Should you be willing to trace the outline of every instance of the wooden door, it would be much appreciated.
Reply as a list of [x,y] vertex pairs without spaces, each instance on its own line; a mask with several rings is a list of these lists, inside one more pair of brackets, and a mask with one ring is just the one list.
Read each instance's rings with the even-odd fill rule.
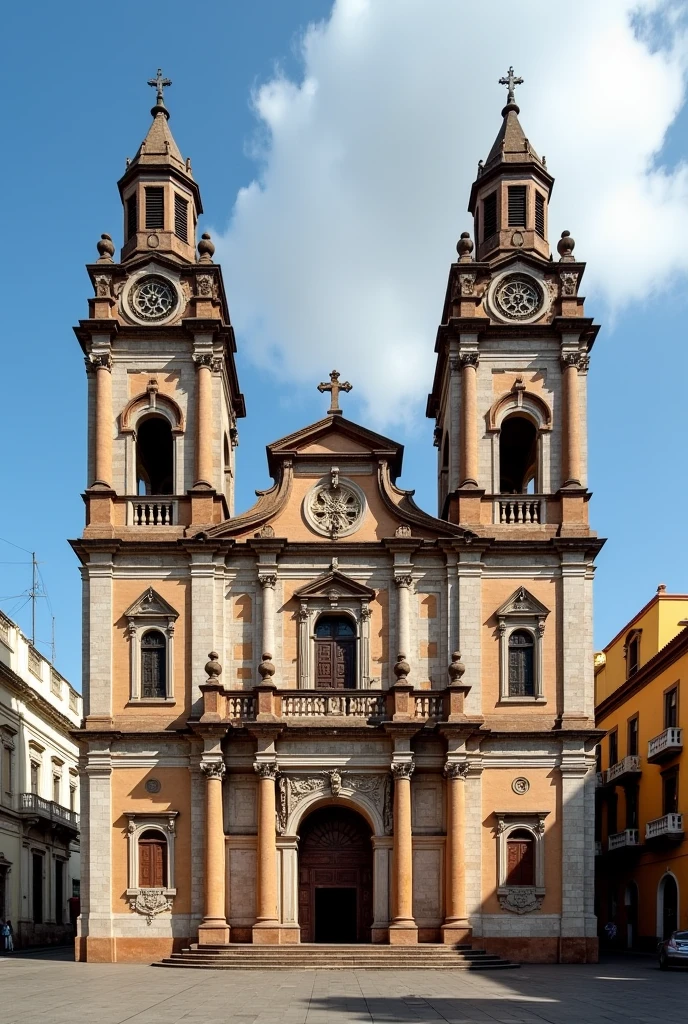
[[331,889],[341,895],[347,890],[355,890],[356,921],[355,930],[357,942],[369,942],[372,922],[372,846],[368,827],[361,817],[347,808],[327,807],[315,812],[306,819],[301,837],[299,853],[299,920],[302,942],[315,942],[318,936],[326,933],[329,941],[351,941],[351,929],[349,920],[341,922],[341,935],[338,936],[337,921],[328,921],[325,930],[317,918],[318,909],[322,914],[336,905],[336,899],[324,900],[315,895],[323,889]]
[[326,616],[319,619],[316,625],[315,660],[315,689],[341,689],[356,688],[356,642],[354,624],[345,616]]

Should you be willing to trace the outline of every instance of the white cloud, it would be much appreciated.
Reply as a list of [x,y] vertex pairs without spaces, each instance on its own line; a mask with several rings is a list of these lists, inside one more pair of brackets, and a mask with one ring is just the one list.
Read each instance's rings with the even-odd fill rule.
[[642,300],[688,269],[688,166],[684,163],[667,170],[654,165],[667,131],[683,104],[688,57],[688,35],[675,7],[655,0],[579,0],[575,7],[544,0],[495,0],[477,5],[448,0],[337,0],[327,21],[308,28],[302,39],[303,79],[294,82],[278,74],[257,90],[253,102],[260,129],[256,179],[238,194],[228,232],[218,240],[235,323],[245,347],[261,365],[274,367],[295,381],[313,381],[335,365],[366,398],[369,418],[382,425],[414,416],[431,383],[435,331],[441,310],[448,269],[460,231],[471,227],[466,206],[478,159],[486,156],[499,127],[504,91],[496,82],[511,63],[526,80],[518,92],[523,128],[557,179],[550,216],[551,242],[567,227],[577,240],[576,256],[588,261],[585,291],[605,300],[611,310]]

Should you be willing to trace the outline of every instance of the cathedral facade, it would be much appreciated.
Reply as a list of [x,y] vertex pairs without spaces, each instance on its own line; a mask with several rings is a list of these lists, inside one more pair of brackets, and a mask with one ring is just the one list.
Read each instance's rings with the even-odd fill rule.
[[501,128],[470,192],[475,241],[464,232],[450,273],[436,341],[436,372],[426,412],[434,420],[438,468],[438,515],[428,515],[399,486],[403,446],[346,418],[341,407],[350,384],[334,372],[320,386],[330,407],[323,419],[267,446],[272,485],[246,513],[233,509],[237,421],[246,414],[234,363],[235,340],[220,268],[208,234],[195,243],[200,191],[171,133],[160,73],[149,133],[119,182],[125,225],[120,260],[106,234],[88,271],[95,292],[76,333],[86,358],[88,386],[88,479],[85,532],[74,543],[83,578],[85,716],[79,735],[82,777],[82,905],[76,957],[89,961],[155,960],[190,944],[276,946],[323,942],[392,944],[475,944],[515,960],[585,962],[597,957],[597,926],[593,903],[594,856],[593,561],[602,543],[589,528],[586,480],[586,378],[596,328],[585,315],[573,239],[564,231],[554,260],[546,236],[553,178],[520,129],[511,71]]

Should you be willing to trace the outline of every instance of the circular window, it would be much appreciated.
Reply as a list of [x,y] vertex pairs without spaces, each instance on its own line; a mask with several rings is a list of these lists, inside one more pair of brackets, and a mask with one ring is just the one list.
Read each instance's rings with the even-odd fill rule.
[[359,526],[365,511],[365,499],[360,489],[350,481],[346,482],[337,480],[336,484],[331,482],[317,484],[304,498],[304,515],[310,526],[317,532],[335,539],[353,533]]
[[142,319],[149,321],[156,321],[163,320],[171,314],[177,305],[177,296],[174,288],[166,279],[158,277],[148,276],[141,279],[132,290],[130,301],[134,313]]
[[504,280],[496,291],[495,299],[498,310],[508,319],[523,320],[531,318],[543,307],[543,293],[541,287],[534,279],[524,275],[511,275]]

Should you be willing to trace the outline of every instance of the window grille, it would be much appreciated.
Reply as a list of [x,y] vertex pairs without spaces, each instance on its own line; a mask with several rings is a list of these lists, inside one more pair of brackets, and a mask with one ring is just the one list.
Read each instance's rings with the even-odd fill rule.
[[175,233],[183,242],[188,242],[188,202],[179,195],[175,193],[174,200]]
[[508,189],[508,223],[510,227],[526,227],[526,186],[510,186]]
[[146,229],[162,229],[164,226],[164,189],[161,187],[150,187],[145,189],[146,205]]

